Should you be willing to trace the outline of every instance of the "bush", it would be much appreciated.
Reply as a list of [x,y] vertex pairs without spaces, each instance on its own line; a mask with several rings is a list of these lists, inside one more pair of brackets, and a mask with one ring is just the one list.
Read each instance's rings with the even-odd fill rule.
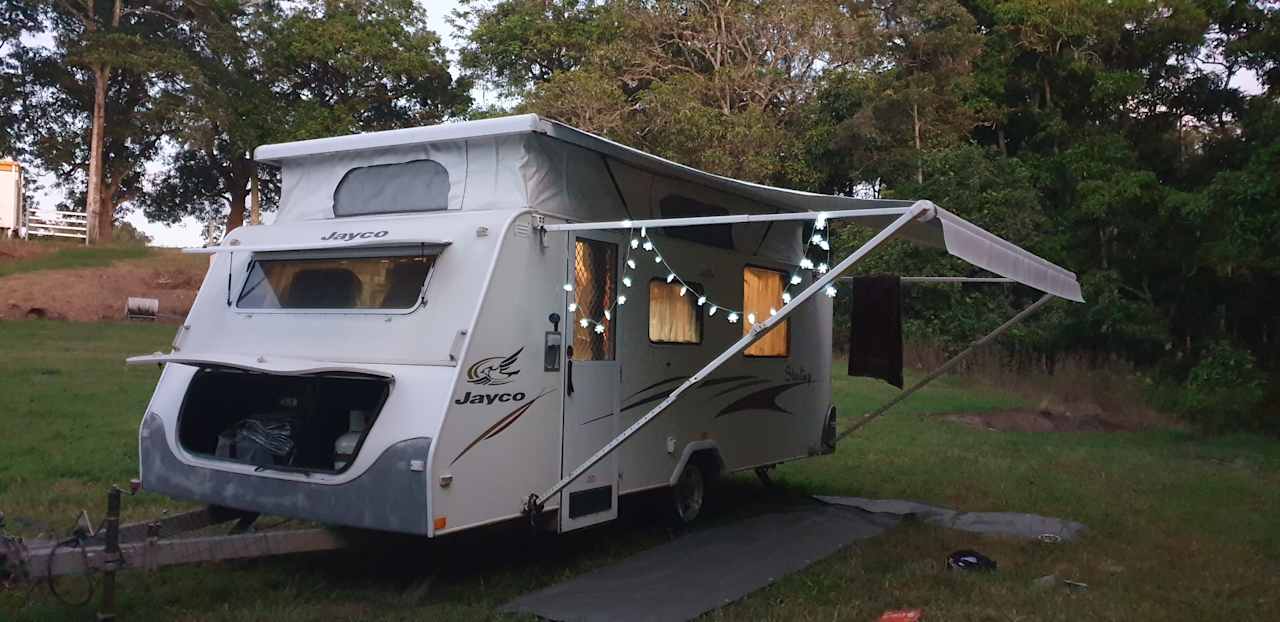
[[1267,427],[1268,420],[1263,414],[1263,406],[1267,393],[1267,376],[1256,367],[1253,354],[1224,341],[1214,343],[1205,351],[1200,360],[1190,371],[1184,385],[1166,393],[1165,398],[1175,401],[1170,406],[1189,420],[1207,431],[1218,432],[1237,430],[1257,430]]

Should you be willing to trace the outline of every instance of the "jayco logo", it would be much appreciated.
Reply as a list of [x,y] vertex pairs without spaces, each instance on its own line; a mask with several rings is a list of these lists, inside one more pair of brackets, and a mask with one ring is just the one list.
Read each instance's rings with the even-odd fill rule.
[[495,386],[509,383],[513,381],[515,376],[520,373],[516,365],[519,356],[524,348],[520,348],[511,355],[486,357],[475,362],[468,368],[466,374],[468,383]]
[[476,393],[474,394],[469,391],[454,401],[455,404],[490,405],[501,402],[522,402],[526,397],[525,392],[486,394]]
[[327,236],[320,238],[323,241],[353,241],[357,239],[382,238],[387,236],[389,232],[385,229],[380,231],[368,231],[352,233],[348,233],[332,232]]

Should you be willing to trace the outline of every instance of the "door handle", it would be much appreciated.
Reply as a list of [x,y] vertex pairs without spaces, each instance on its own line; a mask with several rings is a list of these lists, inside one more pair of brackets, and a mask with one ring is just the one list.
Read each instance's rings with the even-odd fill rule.
[[574,392],[573,379],[573,346],[569,345],[566,349],[567,358],[565,368],[566,366],[566,395],[572,396]]

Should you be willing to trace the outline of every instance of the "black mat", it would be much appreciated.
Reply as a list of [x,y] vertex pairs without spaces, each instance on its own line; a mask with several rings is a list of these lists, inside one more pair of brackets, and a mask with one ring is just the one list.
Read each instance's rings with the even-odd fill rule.
[[563,621],[684,621],[737,600],[858,540],[873,537],[896,525],[899,517],[837,506],[819,505],[793,508],[691,533],[671,542],[637,554],[618,563],[520,597],[501,608],[504,612],[533,614],[548,619]]

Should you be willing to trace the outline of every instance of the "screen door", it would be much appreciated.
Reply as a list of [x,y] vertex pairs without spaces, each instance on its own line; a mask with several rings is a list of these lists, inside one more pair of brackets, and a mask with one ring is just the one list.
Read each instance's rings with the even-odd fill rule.
[[[573,283],[573,290],[567,297],[566,317],[570,334],[563,374],[565,395],[563,421],[562,476],[567,475],[619,433],[620,371],[617,330],[620,307],[617,303],[620,260],[618,236],[593,233],[576,235],[570,242],[567,282]],[[560,531],[567,531],[613,519],[617,516],[618,478],[617,453],[603,459],[562,491],[559,515]]]

